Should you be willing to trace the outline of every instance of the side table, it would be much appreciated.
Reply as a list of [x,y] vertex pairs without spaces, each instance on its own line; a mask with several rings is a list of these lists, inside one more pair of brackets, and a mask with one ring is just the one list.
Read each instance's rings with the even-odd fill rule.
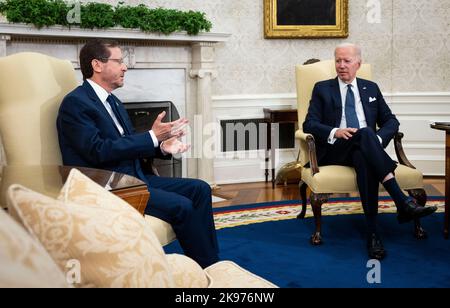
[[431,124],[431,128],[438,130],[446,131],[446,157],[445,180],[445,210],[444,231],[444,236],[447,240],[449,238],[449,234],[450,206],[450,122],[435,122],[437,123]]
[[[264,122],[267,123],[267,139],[265,155],[266,168],[265,171],[265,179],[266,183],[268,182],[269,172],[268,164],[270,159],[271,163],[272,177],[272,188],[275,189],[275,148],[273,145],[275,138],[275,134],[278,131],[275,129],[273,124],[278,123],[296,123],[298,120],[298,114],[297,109],[283,109],[279,110],[264,108]],[[270,158],[269,157],[269,151],[270,153]]]

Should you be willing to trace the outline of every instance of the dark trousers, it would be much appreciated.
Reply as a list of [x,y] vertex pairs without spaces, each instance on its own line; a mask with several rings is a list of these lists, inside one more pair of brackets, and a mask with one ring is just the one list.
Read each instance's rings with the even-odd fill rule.
[[215,227],[212,210],[212,200],[211,189],[209,185],[203,181],[194,179],[167,178],[150,175],[146,177],[149,185],[150,198],[145,213],[161,219],[171,224],[173,229],[182,248],[187,256],[193,259],[204,268],[218,261],[218,246]]
[[326,155],[319,161],[319,165],[323,166],[328,165],[341,165],[354,167],[357,175],[357,182],[363,208],[366,216],[375,216],[378,212],[378,187],[385,177],[396,169],[397,165],[384,150],[375,132],[370,128],[364,128],[359,130],[349,140],[339,139],[332,145],[328,144]]

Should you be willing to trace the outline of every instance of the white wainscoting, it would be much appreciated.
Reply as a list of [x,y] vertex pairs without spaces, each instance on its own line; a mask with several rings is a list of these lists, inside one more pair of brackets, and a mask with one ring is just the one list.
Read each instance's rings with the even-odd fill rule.
[[[407,156],[413,164],[426,175],[440,176],[444,175],[445,165],[445,132],[430,129],[430,123],[436,121],[443,121],[450,122],[450,92],[416,92],[412,93],[385,93],[385,99],[401,123],[400,130],[405,134],[403,145]],[[263,108],[281,109],[296,108],[296,94],[292,93],[284,94],[217,96],[213,97],[213,119],[219,124],[221,120],[234,119],[263,118]],[[227,184],[264,181],[264,151],[231,152],[223,153],[218,151],[214,163],[215,180],[217,184]],[[296,159],[298,146],[294,149],[277,150],[277,168]],[[395,152],[391,143],[387,152],[395,159]],[[220,136],[217,136],[217,141],[220,145]]]

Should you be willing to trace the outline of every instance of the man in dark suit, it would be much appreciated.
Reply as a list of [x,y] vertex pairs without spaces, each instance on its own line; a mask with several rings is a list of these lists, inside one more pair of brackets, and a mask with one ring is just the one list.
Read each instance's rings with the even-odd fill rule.
[[361,50],[357,45],[347,43],[338,46],[335,51],[335,62],[337,78],[319,82],[314,87],[309,109],[303,127],[304,132],[310,133],[315,137],[317,149],[317,157],[319,165],[341,165],[354,167],[357,174],[357,182],[368,227],[368,252],[370,258],[383,259],[386,253],[377,230],[376,221],[378,210],[378,186],[381,182],[395,202],[398,214],[398,221],[402,223],[430,214],[437,210],[436,206],[424,207],[418,205],[415,200],[405,195],[399,187],[394,174],[397,165],[384,150],[398,131],[399,123],[386,103],[377,85],[373,82],[355,77],[361,63]]
[[158,177],[153,174],[145,174],[141,166],[140,159],[156,157],[168,158],[172,154],[185,153],[190,147],[179,140],[184,134],[184,128],[188,120],[182,119],[169,123],[161,123],[165,113],[160,114],[149,132],[136,133],[122,103],[110,92],[124,85],[124,76],[127,68],[123,61],[121,49],[116,41],[92,40],[80,50],[80,62],[84,83],[66,96],[60,107],[57,120],[58,137],[64,165],[105,169],[135,176],[147,183],[150,197],[145,213],[157,217],[171,224],[185,254],[199,263],[202,267],[206,267],[218,261],[218,247],[212,211],[212,201],[210,185],[200,180],[192,179],[178,179]]

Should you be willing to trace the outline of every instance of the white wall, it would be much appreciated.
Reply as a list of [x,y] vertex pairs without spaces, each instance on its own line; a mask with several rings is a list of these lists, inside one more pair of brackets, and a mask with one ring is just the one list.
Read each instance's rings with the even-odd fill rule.
[[[374,78],[384,92],[450,91],[450,0],[349,0],[349,39],[287,39],[265,40],[263,33],[263,0],[124,0],[126,4],[137,5],[142,3],[151,7],[159,7],[203,11],[213,23],[213,31],[231,33],[232,37],[224,46],[218,49],[217,63],[220,74],[214,85],[214,95],[295,93],[294,66],[311,58],[327,59],[332,57],[334,46],[343,41],[355,42],[362,46],[364,60],[374,65]],[[380,23],[373,23],[368,17],[377,2],[381,5]],[[94,0],[98,2],[108,2],[116,5],[120,0]]]

